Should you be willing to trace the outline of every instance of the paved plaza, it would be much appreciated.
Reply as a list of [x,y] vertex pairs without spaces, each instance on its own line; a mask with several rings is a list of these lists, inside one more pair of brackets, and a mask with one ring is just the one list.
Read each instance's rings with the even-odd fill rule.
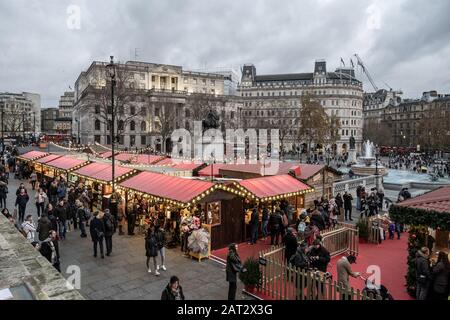
[[[157,276],[148,273],[145,264],[146,260],[144,245],[144,239],[142,235],[131,236],[114,234],[113,239],[113,252],[111,256],[104,259],[93,257],[92,243],[90,237],[81,239],[79,230],[67,233],[67,239],[60,242],[61,266],[62,273],[66,278],[71,275],[66,273],[68,266],[75,265],[80,267],[81,273],[81,293],[85,298],[98,300],[105,299],[123,300],[128,299],[141,300],[160,299],[162,291],[172,275],[177,275],[180,279],[186,299],[216,300],[227,299],[228,284],[225,280],[225,268],[214,261],[206,260],[199,262],[183,256],[179,248],[166,250],[166,263],[167,271],[161,271],[161,275]],[[15,192],[21,182],[10,175],[9,186],[9,192],[7,202],[8,209],[12,212],[15,200]],[[34,192],[29,184],[25,182],[30,198],[27,207],[27,214],[32,214],[36,223],[37,220],[36,208],[34,204]],[[248,297],[238,293],[237,299],[248,299]],[[238,292],[242,292],[242,284],[238,282]]]

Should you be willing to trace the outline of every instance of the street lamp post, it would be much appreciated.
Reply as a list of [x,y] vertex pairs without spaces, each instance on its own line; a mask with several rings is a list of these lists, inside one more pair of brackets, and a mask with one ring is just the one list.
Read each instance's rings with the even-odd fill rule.
[[115,123],[114,100],[114,88],[116,84],[116,67],[114,63],[114,57],[110,55],[110,63],[106,67],[107,73],[111,80],[111,117],[112,119],[110,129],[111,142],[111,146],[112,158],[111,156],[112,164],[112,192],[110,202],[110,211],[113,216],[117,217],[117,202],[115,188],[115,141],[114,137],[115,129]]

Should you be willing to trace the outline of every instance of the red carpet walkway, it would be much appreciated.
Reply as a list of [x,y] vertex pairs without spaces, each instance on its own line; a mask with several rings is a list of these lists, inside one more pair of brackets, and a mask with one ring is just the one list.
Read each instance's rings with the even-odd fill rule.
[[[357,259],[357,264],[352,266],[354,271],[359,271],[364,277],[368,277],[367,268],[372,265],[379,266],[381,273],[381,283],[386,286],[391,293],[395,300],[411,300],[412,298],[407,294],[405,284],[405,277],[407,270],[407,233],[402,233],[402,240],[385,240],[381,245],[369,244],[360,244],[359,249],[359,255]],[[270,248],[270,241],[258,241],[257,245],[251,245],[244,243],[238,245],[238,251],[243,262],[249,256],[257,257],[260,250]],[[212,254],[216,259],[225,261],[227,256],[228,248],[214,250]],[[336,263],[340,256],[332,258],[328,269],[333,275],[333,279],[337,279],[336,270]],[[364,287],[364,282],[360,279],[351,278],[350,282],[353,288],[362,290]]]

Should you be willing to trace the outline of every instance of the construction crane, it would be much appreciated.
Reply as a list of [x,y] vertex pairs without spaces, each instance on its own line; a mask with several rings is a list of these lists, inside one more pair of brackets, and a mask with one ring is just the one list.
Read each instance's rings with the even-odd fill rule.
[[373,79],[370,74],[363,62],[361,58],[357,55],[359,54],[354,54],[355,58],[356,57],[358,65],[360,65],[363,71],[366,75],[368,79],[373,87],[375,91],[375,92],[379,90]]

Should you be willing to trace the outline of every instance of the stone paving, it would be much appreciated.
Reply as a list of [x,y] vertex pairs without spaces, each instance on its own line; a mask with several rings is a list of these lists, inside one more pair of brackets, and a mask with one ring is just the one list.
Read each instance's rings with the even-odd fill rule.
[[[129,236],[118,236],[116,233],[113,237],[113,252],[111,256],[104,259],[93,257],[92,241],[88,238],[81,238],[79,230],[75,230],[67,233],[67,239],[60,242],[61,268],[62,273],[66,278],[72,275],[66,273],[68,265],[78,265],[81,270],[81,285],[80,292],[85,298],[98,300],[105,299],[123,300],[128,299],[144,300],[153,299],[160,299],[162,291],[169,281],[170,276],[177,275],[180,279],[186,299],[191,300],[197,299],[202,300],[219,300],[227,298],[228,284],[225,280],[225,272],[224,267],[213,261],[207,260],[200,262],[184,257],[178,248],[166,250],[166,263],[167,271],[161,271],[161,275],[157,276],[148,273],[145,264],[146,260],[143,235]],[[14,206],[16,190],[20,183],[11,173],[9,183],[9,192],[7,200],[7,205],[11,213]],[[35,222],[37,220],[36,208],[34,202],[34,193],[29,184],[25,182],[30,196],[26,214],[32,214]],[[238,290],[237,299],[248,299],[248,297],[241,294],[242,284],[238,282]]]

